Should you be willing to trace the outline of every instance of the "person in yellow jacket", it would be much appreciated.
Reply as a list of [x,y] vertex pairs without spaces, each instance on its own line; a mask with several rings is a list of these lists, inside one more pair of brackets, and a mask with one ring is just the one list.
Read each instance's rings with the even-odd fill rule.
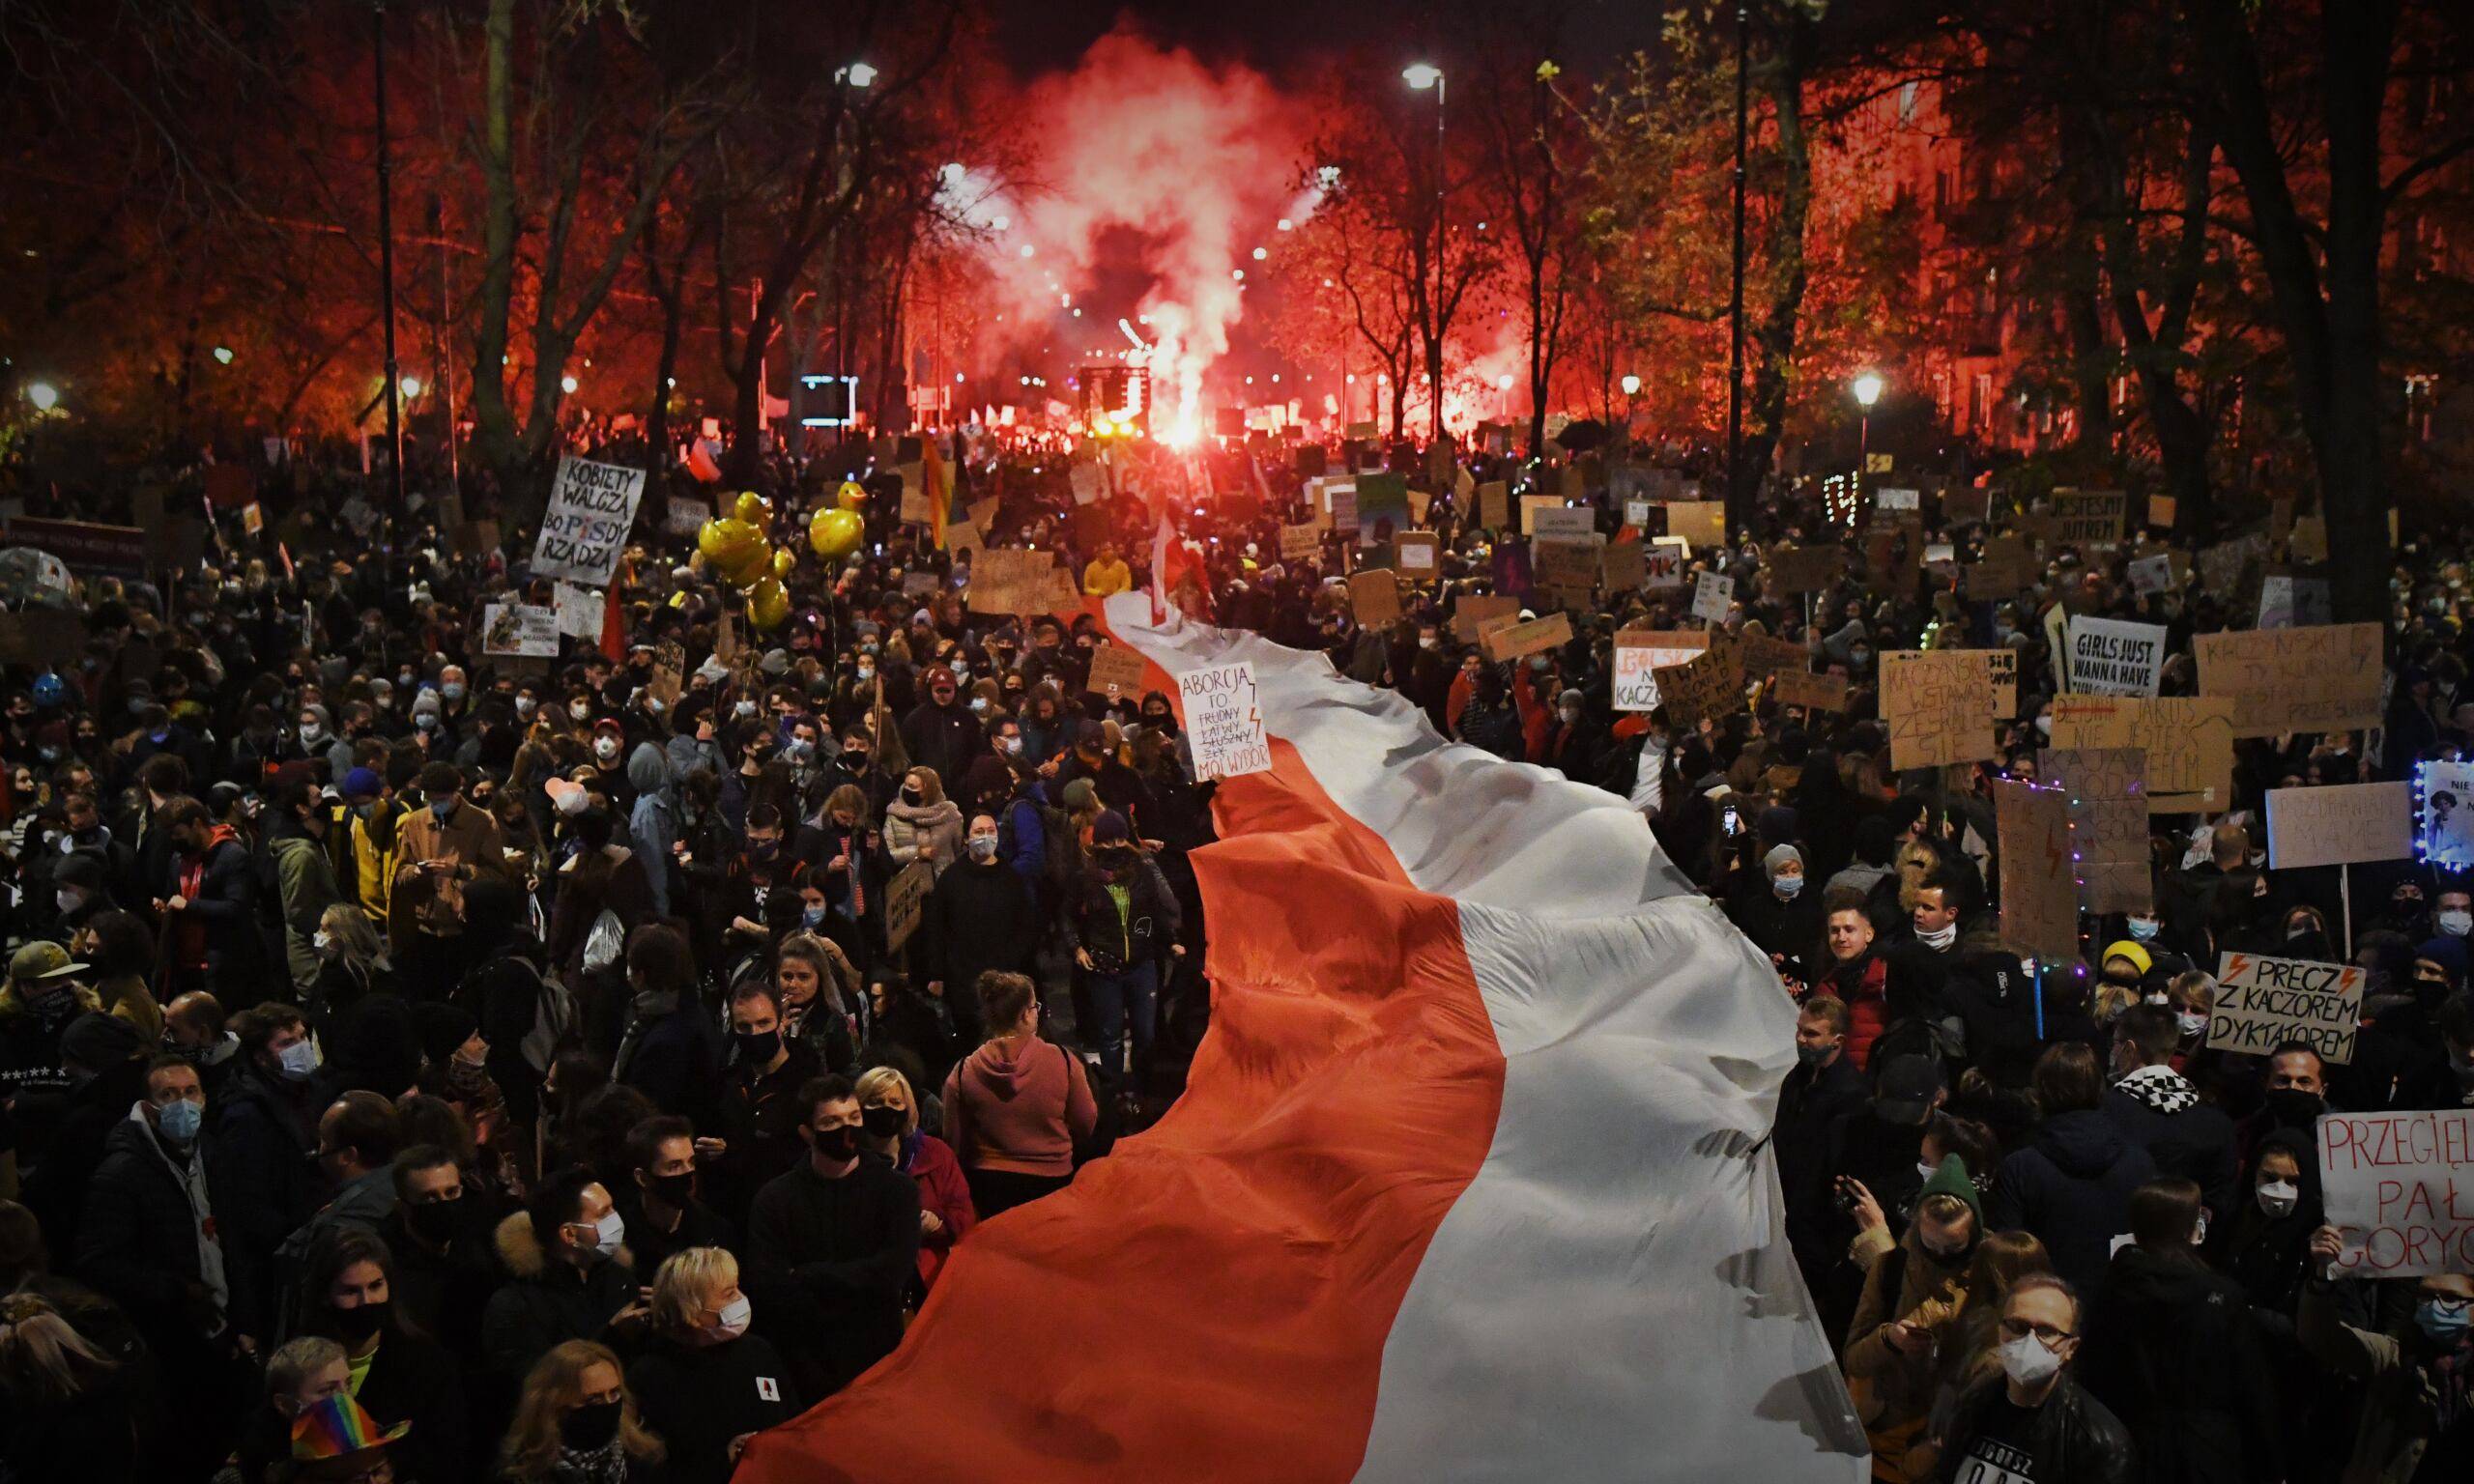
[[353,899],[382,933],[388,927],[397,862],[397,830],[406,812],[393,791],[374,770],[357,767],[346,776],[342,790],[350,822],[350,846],[353,859]]
[[1097,555],[1085,567],[1082,578],[1082,590],[1086,596],[1105,597],[1129,590],[1132,585],[1132,572],[1113,542],[1104,544]]

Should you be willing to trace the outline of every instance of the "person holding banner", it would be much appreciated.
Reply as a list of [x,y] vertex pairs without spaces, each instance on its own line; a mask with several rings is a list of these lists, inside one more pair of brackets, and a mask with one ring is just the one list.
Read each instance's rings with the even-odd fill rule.
[[2344,1477],[2347,1484],[2412,1484],[2467,1477],[2474,1465],[2474,1273],[2437,1272],[2413,1281],[2411,1306],[2404,1318],[2379,1328],[2360,1327],[2341,1316],[2339,1293],[2330,1274],[2345,1246],[2339,1228],[2322,1225],[2313,1234],[2309,1252],[2321,1269],[2305,1286],[2296,1329],[2307,1350],[2327,1368],[2368,1382],[2360,1425]]

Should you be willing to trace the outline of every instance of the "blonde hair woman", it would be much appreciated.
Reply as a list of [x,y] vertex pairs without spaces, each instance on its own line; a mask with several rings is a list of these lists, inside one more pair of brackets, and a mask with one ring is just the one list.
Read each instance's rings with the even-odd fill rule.
[[604,1345],[585,1340],[570,1340],[554,1347],[535,1363],[527,1377],[500,1455],[503,1477],[524,1484],[643,1484],[659,1476],[656,1468],[668,1453],[662,1441],[642,1423],[616,1354]]
[[954,1151],[941,1139],[920,1129],[919,1102],[906,1076],[897,1069],[882,1066],[870,1069],[857,1078],[854,1092],[863,1111],[863,1147],[891,1160],[898,1171],[912,1177],[919,1190],[921,1238],[917,1261],[922,1290],[932,1287],[952,1250],[977,1221],[970,1192]]
[[311,942],[319,963],[305,1009],[312,1023],[323,1027],[328,1017],[345,1011],[372,993],[391,990],[395,979],[385,948],[367,915],[355,905],[339,902],[329,906],[320,917]]
[[741,1287],[738,1261],[725,1248],[707,1246],[686,1248],[666,1259],[652,1280],[649,1307],[654,1338],[627,1369],[627,1388],[640,1400],[645,1425],[664,1441],[666,1484],[725,1484],[749,1438],[794,1415],[800,1404],[777,1352],[765,1339],[746,1333],[754,1310]]
[[131,1397],[119,1362],[90,1342],[45,1299],[29,1292],[0,1298],[0,1402],[11,1418],[7,1436],[0,1440],[0,1472],[15,1478],[132,1477],[136,1473],[135,1420]]
[[922,765],[906,772],[899,797],[887,803],[883,836],[888,857],[897,870],[916,861],[927,861],[939,875],[960,856],[965,841],[965,823],[958,806],[946,797],[935,769]]

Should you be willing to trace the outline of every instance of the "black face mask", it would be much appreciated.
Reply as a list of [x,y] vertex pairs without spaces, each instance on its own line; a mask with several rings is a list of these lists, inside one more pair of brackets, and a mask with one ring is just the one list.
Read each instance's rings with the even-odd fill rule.
[[849,771],[854,773],[866,771],[871,756],[865,751],[856,751],[846,748],[841,755],[843,766]]
[[781,1039],[779,1029],[761,1033],[736,1033],[735,1038],[741,1062],[759,1068],[769,1065],[780,1049]]
[[2279,1124],[2290,1127],[2302,1128],[2311,1127],[2314,1121],[2327,1109],[2325,1099],[2319,1095],[2299,1089],[2272,1089],[2264,1095],[2266,1107]]
[[621,1419],[622,1404],[618,1402],[586,1403],[565,1412],[559,1423],[562,1444],[581,1452],[592,1452],[608,1445],[618,1433]]
[[648,1192],[674,1208],[684,1209],[693,1202],[696,1175],[691,1171],[677,1174],[647,1177],[644,1182]]
[[852,1125],[824,1129],[811,1129],[812,1146],[820,1156],[829,1160],[849,1160],[857,1153],[857,1138],[861,1130]]
[[402,1209],[407,1228],[433,1245],[442,1245],[451,1241],[460,1231],[464,1203],[460,1195],[452,1199],[423,1204],[407,1204]]
[[899,1135],[905,1131],[906,1116],[903,1109],[889,1106],[866,1108],[863,1113],[863,1126],[870,1138],[882,1139]]
[[385,1301],[365,1302],[354,1307],[332,1309],[334,1325],[341,1338],[349,1344],[358,1345],[380,1333],[387,1326],[389,1305]]
[[901,797],[906,804],[915,807],[919,806],[923,801],[923,796],[920,790],[914,787],[906,786],[901,791]]

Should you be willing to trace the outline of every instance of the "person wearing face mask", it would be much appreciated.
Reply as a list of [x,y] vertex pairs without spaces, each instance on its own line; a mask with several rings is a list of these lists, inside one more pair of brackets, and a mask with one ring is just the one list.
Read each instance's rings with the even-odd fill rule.
[[1130,1099],[1136,1090],[1127,1082],[1126,1035],[1131,1030],[1134,1066],[1146,1069],[1156,1024],[1158,986],[1163,954],[1181,957],[1187,950],[1177,940],[1182,911],[1159,871],[1132,838],[1123,814],[1104,810],[1090,831],[1090,865],[1064,901],[1061,923],[1066,947],[1087,978],[1087,991],[1094,1013],[1086,1041],[1097,1053],[1107,1081]]
[[1772,1127],[1789,1239],[1811,1291],[1821,1292],[1821,1278],[1832,1263],[1828,1151],[1831,1135],[1841,1119],[1860,1112],[1870,1095],[1862,1075],[1848,1052],[1850,1018],[1846,1004],[1827,994],[1816,994],[1799,1006],[1795,1029],[1797,1064],[1784,1080]]
[[659,1107],[696,1117],[707,1111],[722,1060],[718,1036],[696,993],[697,968],[685,937],[673,928],[657,923],[636,928],[628,936],[625,956],[627,985],[633,997],[630,1014],[612,1070],[614,1080],[643,1092]]
[[2334,1477],[2342,1461],[2342,1441],[2352,1423],[2350,1398],[2330,1392],[2325,1372],[2301,1346],[2293,1327],[2304,1286],[2316,1269],[2308,1252],[2311,1235],[2323,1219],[2316,1156],[2307,1140],[2287,1132],[2272,1135],[2241,1184],[2247,1194],[2230,1215],[2210,1219],[2205,1249],[2212,1264],[2239,1286],[2264,1339],[2276,1413],[2287,1420],[2286,1436],[2297,1450],[2285,1470],[2287,1478]]
[[2075,1289],[2065,1278],[2033,1272],[2015,1281],[1994,1330],[1998,1373],[1968,1386],[1960,1395],[1944,1431],[1939,1477],[1945,1482],[2013,1478],[2043,1484],[2130,1484],[2138,1476],[2131,1435],[2114,1413],[2065,1374],[2080,1347],[2081,1305]]
[[[717,1096],[712,1137],[704,1141],[698,1159],[706,1176],[707,1199],[743,1228],[756,1190],[794,1166],[806,1154],[799,1132],[798,1088],[829,1070],[845,1070],[855,1062],[855,1045],[831,1012],[812,1016],[820,1030],[816,1036],[791,1036],[786,1029],[782,991],[760,977],[741,980],[731,998],[732,1053]],[[783,963],[804,980],[816,967],[804,957]]]
[[1768,956],[1773,968],[1794,992],[1799,992],[1824,966],[1809,964],[1808,957],[1823,938],[1824,914],[1819,892],[1808,893],[1802,852],[1794,844],[1781,842],[1766,852],[1760,872],[1743,872],[1729,895],[1726,914],[1756,947]]
[[789,1275],[781,1297],[791,1311],[776,1333],[791,1339],[787,1358],[803,1396],[829,1396],[893,1350],[901,1339],[903,1298],[913,1276],[920,1239],[920,1198],[916,1183],[863,1147],[864,1116],[852,1083],[830,1073],[807,1083],[796,1095],[808,1159],[762,1186],[752,1205],[747,1250],[752,1267]]
[[2287,1042],[2270,1048],[2259,1108],[2236,1123],[2237,1154],[2246,1160],[2256,1156],[2269,1133],[2285,1128],[2316,1140],[2316,1120],[2329,1109],[2326,1063],[2316,1050],[2301,1042]]
[[2461,1479],[2474,1459],[2474,1275],[2454,1271],[2397,1281],[2400,1287],[2411,1282],[2410,1304],[2379,1304],[2375,1312],[2399,1314],[2382,1328],[2359,1327],[2347,1321],[2336,1280],[2349,1275],[2344,1232],[2324,1224],[2314,1231],[2309,1249],[2316,1270],[2304,1288],[2295,1326],[2303,1347],[2325,1368],[2367,1383],[2350,1460],[2342,1474],[2345,1480],[2430,1481]]
[[[64,1254],[78,1276],[118,1304],[166,1375],[198,1378],[219,1375],[232,1352],[237,1315],[255,1308],[225,1250],[236,1210],[228,1150],[208,1127],[206,1095],[194,1068],[175,1057],[158,1056],[146,1066],[142,1097],[114,1127],[86,1189],[73,1251]],[[163,1389],[170,1455],[155,1461],[168,1470],[186,1461],[200,1465],[199,1477],[217,1461],[230,1417],[217,1387],[195,1384]]]
[[2196,1183],[2209,1212],[2229,1214],[2237,1205],[2237,1160],[2232,1121],[2219,1108],[2201,1100],[2200,1090],[2170,1065],[2181,1040],[2174,1013],[2165,1006],[2142,1004],[2128,1009],[2114,1025],[2111,1052],[2112,1084],[2105,1095],[2102,1111],[2123,1135],[2146,1150],[2161,1172]]
[[465,940],[465,894],[481,879],[520,885],[506,858],[503,841],[492,813],[464,800],[465,775],[454,763],[432,760],[417,775],[425,806],[403,820],[397,829],[395,880],[389,900],[389,931],[395,966],[410,982],[445,985],[458,984],[471,962]]
[[1926,1432],[1930,1411],[1945,1380],[1942,1364],[1953,1346],[1955,1318],[1966,1302],[1973,1250],[1984,1227],[1979,1199],[1963,1161],[1954,1154],[1946,1157],[1923,1187],[1913,1220],[1894,1247],[1872,1263],[1850,1327],[1842,1365],[1874,1455],[1874,1477],[1888,1484],[1918,1484],[1930,1477]]
[[215,821],[204,805],[193,799],[180,799],[163,810],[158,817],[174,849],[166,875],[158,883],[155,906],[159,920],[169,914],[166,938],[167,981],[174,994],[193,987],[240,993],[257,983],[265,965],[264,938],[258,928],[258,876],[246,846],[232,824]]
[[626,1229],[607,1191],[588,1169],[572,1167],[550,1172],[535,1184],[524,1209],[508,1215],[497,1226],[493,1243],[506,1278],[489,1298],[482,1318],[482,1343],[488,1371],[505,1384],[514,1385],[543,1356],[568,1340],[596,1340],[616,1328],[629,1333],[643,1312],[637,1301],[638,1278],[625,1243]]
[[926,861],[940,878],[964,851],[965,823],[959,805],[947,798],[938,774],[923,764],[905,774],[900,794],[886,809],[884,823],[885,851],[896,871],[917,861]]
[[989,750],[984,727],[960,699],[960,682],[953,669],[938,664],[926,671],[922,685],[928,697],[901,720],[902,740],[914,766],[933,769],[939,779],[960,779],[972,761]]
[[69,943],[101,914],[115,909],[117,904],[107,887],[105,864],[98,855],[74,853],[60,858],[51,870],[52,905],[57,915],[43,935],[58,942]]
[[663,1115],[646,1119],[627,1131],[625,1145],[626,1175],[623,1188],[614,1195],[629,1235],[630,1248],[640,1270],[654,1269],[676,1252],[698,1246],[737,1246],[734,1226],[704,1199],[704,1183],[694,1126],[681,1117]]
[[741,1287],[739,1263],[720,1245],[704,1245],[681,1250],[663,1262],[653,1276],[649,1305],[651,1343],[627,1366],[627,1387],[641,1401],[644,1424],[664,1441],[664,1484],[727,1484],[749,1436],[795,1416],[802,1401],[780,1355],[768,1339],[748,1333],[754,1308]]
[[[222,1231],[238,1292],[246,1302],[268,1307],[276,1299],[275,1256],[284,1240],[312,1216],[325,1194],[318,1162],[319,1121],[332,1099],[320,1049],[305,1019],[292,1007],[271,1001],[232,1017],[231,1028],[239,1040],[234,1069],[216,1101],[215,1132],[228,1158],[231,1203]],[[273,1334],[273,1308],[240,1316],[245,1333]]]
[[605,1344],[571,1338],[547,1351],[520,1377],[521,1388],[511,1427],[498,1452],[499,1477],[510,1484],[657,1484],[668,1477],[663,1466],[668,1451],[663,1440],[647,1427],[637,1413],[638,1401],[626,1383],[618,1353]]
[[879,1065],[859,1075],[854,1089],[863,1106],[863,1147],[890,1160],[896,1169],[917,1183],[921,1205],[918,1282],[913,1297],[925,1298],[957,1243],[969,1234],[977,1219],[966,1183],[953,1150],[940,1139],[921,1129],[918,1104],[909,1080],[895,1068]]
[[1000,859],[998,822],[984,813],[970,819],[964,862],[938,878],[927,907],[926,974],[928,994],[943,1001],[964,1044],[977,1045],[982,1032],[974,998],[962,990],[976,984],[984,971],[1030,974],[1043,927],[1032,893],[1021,877]]
[[503,1213],[479,1186],[469,1187],[453,1155],[441,1145],[422,1143],[402,1150],[391,1163],[390,1178],[397,1205],[374,1229],[394,1259],[390,1276],[391,1302],[408,1328],[438,1339],[463,1370],[477,1375],[481,1369],[480,1318],[499,1277],[489,1234]]
[[2201,1262],[2199,1243],[2208,1224],[2199,1186],[2187,1180],[2167,1177],[2143,1185],[2132,1194],[2128,1212],[2131,1241],[2114,1254],[2103,1285],[2086,1306],[2076,1371],[2088,1390],[2129,1429],[2143,1480],[2254,1480],[2283,1477],[2287,1461],[2262,1336],[2241,1288]]
[[2155,1177],[2156,1164],[2145,1149],[2128,1139],[2103,1110],[2105,1087],[2096,1056],[2086,1044],[2073,1042],[2049,1046],[2036,1061],[2031,1084],[2044,1118],[2031,1142],[2003,1158],[1988,1203],[1987,1215],[1999,1229],[2025,1229],[2044,1242],[2057,1273],[2076,1283],[2101,1283],[2109,1260],[2111,1238],[2126,1229],[2129,1193]]
[[449,1484],[470,1478],[464,1391],[458,1367],[443,1345],[403,1324],[395,1301],[393,1254],[380,1238],[363,1227],[335,1229],[305,1255],[300,1290],[300,1331],[334,1340],[346,1350],[350,1393],[383,1428],[411,1424],[390,1451],[405,1478]]
[[0,1097],[7,1097],[19,1127],[20,1157],[28,1163],[38,1162],[43,1139],[55,1124],[73,1086],[63,1058],[62,1040],[72,1020],[101,1008],[100,999],[80,983],[90,965],[73,961],[65,948],[54,942],[35,941],[22,947],[11,957],[7,983],[0,989]]
[[593,725],[589,743],[599,790],[613,801],[613,806],[623,813],[631,813],[638,792],[626,766],[626,733],[620,723],[614,718],[604,717]]
[[819,786],[827,797],[844,786],[858,788],[874,814],[880,818],[886,806],[897,797],[902,784],[896,776],[887,772],[877,759],[874,738],[864,723],[854,723],[842,729],[838,755],[820,770]]

